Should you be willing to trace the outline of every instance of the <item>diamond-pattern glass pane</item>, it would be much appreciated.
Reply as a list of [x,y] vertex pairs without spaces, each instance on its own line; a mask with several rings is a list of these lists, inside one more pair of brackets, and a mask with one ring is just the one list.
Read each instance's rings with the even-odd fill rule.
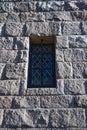
[[32,83],[31,81],[32,85],[36,86],[39,85],[40,87],[41,83],[41,70],[39,69],[32,69]]
[[46,69],[48,70],[43,70],[43,85],[52,85],[53,83],[53,79],[52,70],[50,69]]
[[54,58],[53,45],[36,45],[32,44],[30,48],[30,58],[29,62],[30,66],[29,68],[30,76],[30,83],[29,81],[30,86],[39,87],[50,87],[54,85],[55,83],[53,75],[56,75],[52,73],[55,71],[54,68],[55,64],[54,66]]
[[33,54],[32,57],[32,68],[41,68],[41,62],[42,58],[41,60],[42,56],[39,54],[37,55]]
[[53,51],[53,46],[49,45],[43,45],[43,53],[49,53]]
[[32,45],[31,48],[31,53],[35,53],[33,54],[37,53],[41,53],[41,51],[42,51],[40,46],[38,45]]
[[43,68],[52,68],[52,54],[43,54]]

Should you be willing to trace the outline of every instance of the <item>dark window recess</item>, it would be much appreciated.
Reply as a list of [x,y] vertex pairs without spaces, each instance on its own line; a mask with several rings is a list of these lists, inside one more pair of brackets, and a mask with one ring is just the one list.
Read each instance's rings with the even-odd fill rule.
[[[48,37],[40,37],[40,38],[38,37],[36,38],[39,38],[39,41],[37,40],[33,42],[34,41],[30,40],[31,44],[30,42],[29,60],[29,68],[28,72],[29,70],[28,77],[28,87],[55,87],[56,85],[55,70],[55,47],[53,43],[51,43],[52,41],[51,42],[50,41],[50,38],[48,43],[45,38],[49,38]],[[49,41],[50,43],[50,44],[49,45]]]

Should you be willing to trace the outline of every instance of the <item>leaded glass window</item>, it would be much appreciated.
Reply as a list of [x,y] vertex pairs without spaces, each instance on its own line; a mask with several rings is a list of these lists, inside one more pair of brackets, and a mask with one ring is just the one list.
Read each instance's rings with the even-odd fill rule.
[[29,87],[55,87],[55,53],[54,44],[47,44],[47,40],[45,44],[45,40],[44,43],[42,39],[40,44],[39,41],[37,44],[33,43],[30,44],[29,59],[29,69],[28,84]]

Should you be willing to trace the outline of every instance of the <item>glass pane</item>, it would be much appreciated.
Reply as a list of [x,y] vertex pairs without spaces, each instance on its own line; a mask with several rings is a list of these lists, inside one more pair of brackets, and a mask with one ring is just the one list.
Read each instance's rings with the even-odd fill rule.
[[49,53],[53,51],[53,46],[49,45],[43,45],[43,53]]
[[34,55],[36,54],[32,54],[32,68],[41,68],[41,64],[43,63],[41,63],[42,57],[40,54]]
[[49,87],[53,85],[53,77],[52,70],[50,69],[46,69],[48,70],[43,70],[43,84],[44,86],[47,85],[45,86],[51,85]]
[[36,85],[41,86],[41,70],[39,69],[32,69],[32,79],[31,77],[32,81],[31,84],[35,86],[38,86]]
[[52,54],[43,54],[43,68],[52,68]]
[[32,45],[31,48],[31,52],[35,54],[36,53],[41,53],[41,46],[39,45]]

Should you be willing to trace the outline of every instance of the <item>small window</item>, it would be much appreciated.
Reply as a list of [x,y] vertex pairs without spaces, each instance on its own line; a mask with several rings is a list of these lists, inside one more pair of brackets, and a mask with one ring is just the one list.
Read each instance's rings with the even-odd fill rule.
[[30,38],[30,43],[29,58],[29,62],[28,77],[28,87],[55,87],[56,85],[55,70],[55,50],[54,41],[54,37],[49,37],[51,36],[47,37],[43,36],[41,37],[37,36],[33,36],[31,37]]

